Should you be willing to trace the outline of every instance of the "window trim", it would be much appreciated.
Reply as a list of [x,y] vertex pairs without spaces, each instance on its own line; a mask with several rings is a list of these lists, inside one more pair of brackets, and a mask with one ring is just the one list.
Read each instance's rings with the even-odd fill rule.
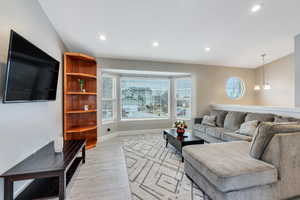
[[[174,108],[173,110],[174,114],[174,118],[177,120],[187,120],[187,121],[192,119],[192,114],[193,116],[192,112],[193,104],[193,95],[192,97],[193,91],[193,81],[191,76],[187,77],[180,77],[172,79],[174,80],[174,93],[173,98],[174,96]],[[191,90],[190,105],[190,117],[178,117],[177,114],[177,99],[176,90],[177,86],[176,81],[179,80],[190,80],[192,84],[191,86]]]
[[[171,98],[171,79],[167,77],[151,76],[137,76],[123,75],[125,76],[120,76],[119,83],[120,90],[119,93],[120,93],[119,98],[119,104],[120,108],[119,113],[120,117],[120,122],[133,121],[150,120],[148,121],[155,120],[170,120],[171,118]],[[142,79],[149,80],[167,80],[168,82],[168,110],[167,117],[153,118],[136,118],[124,119],[122,116],[122,97],[121,92],[122,94],[121,81],[125,79],[125,80],[132,79],[144,80]]]
[[103,115],[101,112],[102,118],[102,124],[107,124],[112,123],[116,121],[117,116],[116,112],[117,108],[116,103],[117,105],[117,90],[116,92],[117,77],[115,75],[107,74],[102,74],[102,82],[101,84],[103,88],[103,80],[105,77],[113,79],[112,80],[112,98],[103,98],[103,96],[101,96],[101,107],[102,107],[101,111],[103,112],[103,101],[111,101],[112,103],[112,119],[103,119]]

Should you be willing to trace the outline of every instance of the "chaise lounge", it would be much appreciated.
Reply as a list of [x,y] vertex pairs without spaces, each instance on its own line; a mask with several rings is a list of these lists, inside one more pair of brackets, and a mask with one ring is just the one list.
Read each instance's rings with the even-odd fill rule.
[[[183,147],[183,156],[185,160],[185,174],[189,177],[213,200],[252,200],[256,199],[263,200],[268,200],[291,199],[300,196],[300,126],[298,122],[286,123],[262,122],[256,130],[253,139],[251,143],[245,140],[216,143]],[[203,129],[211,130],[197,125]],[[210,135],[201,131],[202,134]],[[218,139],[213,138],[214,142]]]

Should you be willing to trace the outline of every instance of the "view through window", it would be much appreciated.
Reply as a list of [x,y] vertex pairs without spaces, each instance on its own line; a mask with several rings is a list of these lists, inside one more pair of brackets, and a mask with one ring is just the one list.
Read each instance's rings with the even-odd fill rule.
[[179,119],[189,119],[191,118],[191,114],[192,94],[192,80],[189,78],[180,79],[182,78],[175,80],[175,84],[176,102],[176,118]]
[[112,121],[114,118],[114,103],[116,99],[115,94],[115,78],[111,76],[103,76],[102,83],[102,121]]
[[159,118],[169,118],[169,101],[170,79],[159,79],[137,78],[131,78],[122,78],[120,82],[121,92],[121,119],[136,119]]

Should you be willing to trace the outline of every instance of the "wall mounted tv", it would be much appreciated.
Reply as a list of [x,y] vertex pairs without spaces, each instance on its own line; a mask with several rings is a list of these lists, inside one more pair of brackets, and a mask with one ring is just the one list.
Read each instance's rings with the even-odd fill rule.
[[4,88],[3,103],[31,102],[42,101],[50,101],[56,99],[57,84],[58,80],[59,68],[59,62],[50,56],[17,33],[12,30],[11,33],[6,72],[6,78]]

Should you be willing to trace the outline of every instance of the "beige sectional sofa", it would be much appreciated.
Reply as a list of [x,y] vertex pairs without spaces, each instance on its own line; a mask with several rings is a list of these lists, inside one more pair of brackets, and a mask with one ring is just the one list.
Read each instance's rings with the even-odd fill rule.
[[[300,123],[295,118],[285,118],[269,114],[228,112],[230,113],[228,120],[225,115],[224,123],[219,123],[216,127],[212,127],[197,125],[193,131],[211,143],[209,144],[187,146],[183,148],[184,165],[186,175],[192,179],[205,193],[211,200],[271,200],[300,199]],[[262,121],[254,133],[254,137],[246,138],[236,133],[239,124],[245,121],[254,119]],[[230,119],[234,121],[234,123],[225,122]],[[233,129],[228,129],[230,123],[231,124]],[[289,122],[287,123],[274,123],[276,122]],[[240,119],[232,119],[236,117]],[[231,135],[230,139],[227,135]]]
[[195,119],[195,124],[193,128],[193,133],[198,136],[202,138],[209,143],[215,143],[233,141],[246,141],[251,142],[253,135],[247,135],[239,134],[238,131],[242,123],[249,121],[256,120],[260,122],[275,122],[273,121],[282,122],[290,122],[297,121],[297,119],[290,117],[284,117],[271,114],[259,113],[249,113],[229,111],[214,110],[209,114],[212,116],[216,116],[216,127],[209,126],[201,124],[201,118]]

